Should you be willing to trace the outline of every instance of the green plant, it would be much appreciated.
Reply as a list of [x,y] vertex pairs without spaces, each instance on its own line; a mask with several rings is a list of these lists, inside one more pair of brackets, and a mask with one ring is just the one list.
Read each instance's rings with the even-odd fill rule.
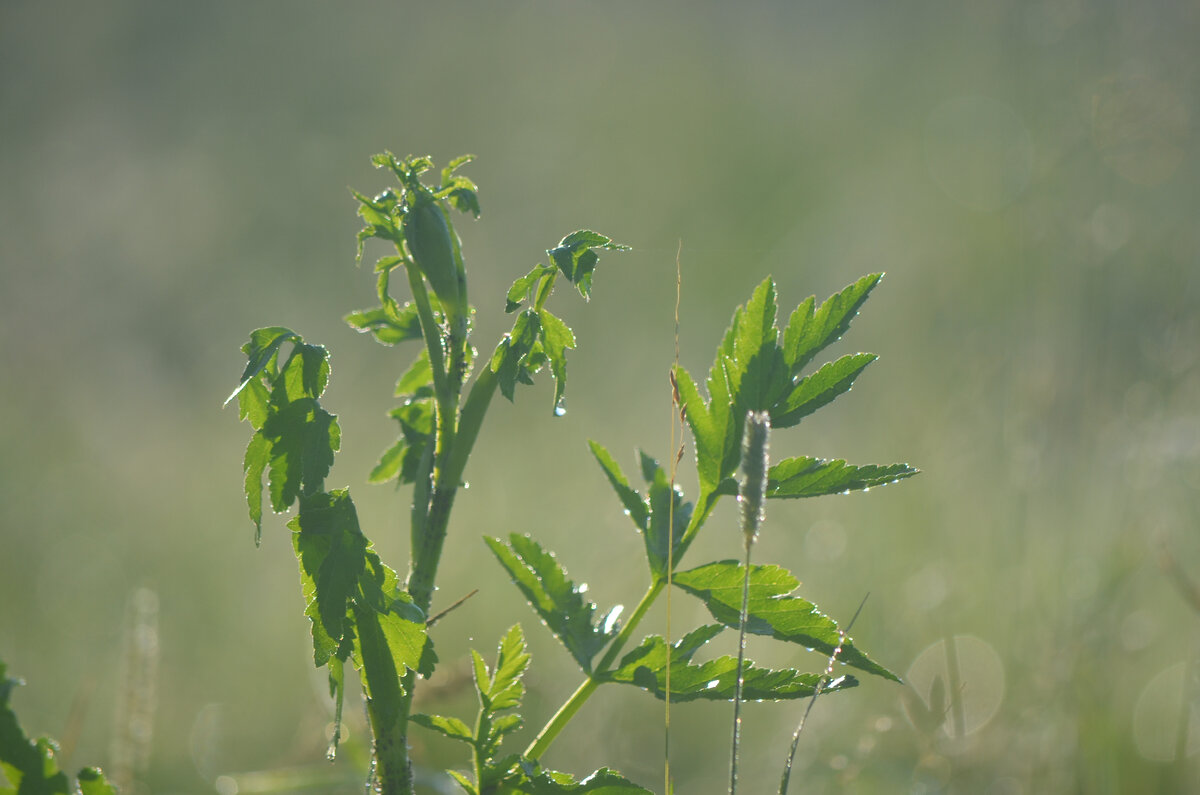
[[64,771],[60,770],[57,759],[58,747],[52,739],[43,736],[35,740],[28,737],[20,725],[10,703],[11,693],[24,682],[19,679],[8,677],[6,664],[0,660],[0,795],[70,795],[77,792],[87,795],[113,795],[116,791],[97,767],[87,767],[80,770],[74,785]]
[[[413,791],[408,729],[413,723],[469,746],[472,774],[451,773],[467,793],[647,793],[606,767],[580,782],[540,766],[541,756],[593,692],[603,684],[629,684],[670,700],[794,699],[852,687],[856,679],[762,668],[727,657],[693,661],[706,643],[729,626],[821,651],[865,672],[891,679],[896,676],[869,658],[811,603],[793,594],[798,581],[781,567],[722,560],[683,571],[676,568],[722,496],[737,495],[744,420],[753,413],[776,430],[788,428],[849,389],[874,355],[848,354],[804,377],[800,373],[819,352],[840,337],[882,275],[866,276],[817,307],[812,297],[798,307],[779,336],[774,283],[767,278],[735,313],[708,377],[705,399],[686,370],[677,366],[671,375],[695,445],[700,490],[695,504],[686,501],[673,476],[648,454],[639,455],[645,493],[634,488],[607,449],[592,441],[592,452],[644,542],[650,580],[646,592],[623,625],[616,607],[600,615],[552,554],[524,534],[485,539],[491,551],[583,671],[584,681],[522,753],[502,753],[502,741],[522,725],[519,710],[529,658],[519,625],[505,632],[493,667],[473,651],[474,676],[480,709],[473,726],[458,718],[411,712],[418,675],[429,677],[437,663],[427,617],[456,492],[495,390],[510,400],[544,368],[555,379],[554,413],[562,413],[567,350],[576,346],[573,332],[545,306],[560,276],[588,299],[599,252],[626,249],[591,230],[572,232],[547,252],[549,259],[513,282],[505,301],[516,322],[486,360],[472,346],[465,262],[448,211],[480,212],[474,183],[455,172],[471,158],[458,158],[442,170],[439,186],[425,186],[420,177],[434,166],[428,158],[383,154],[372,161],[393,173],[400,185],[371,198],[355,193],[365,226],[358,236],[360,260],[368,238],[390,241],[397,252],[376,262],[378,306],[348,315],[347,322],[384,344],[425,343],[397,384],[399,437],[385,452],[368,479],[412,485],[410,568],[405,581],[381,561],[360,529],[349,491],[324,486],[341,439],[338,421],[319,403],[329,378],[328,353],[285,327],[258,328],[243,349],[249,361],[232,395],[255,430],[244,457],[249,513],[261,538],[263,489],[276,513],[298,506],[290,522],[318,667],[325,665],[340,720],[346,661],[358,669],[366,697],[375,761],[373,788],[387,794]],[[815,458],[790,458],[765,470],[766,498],[799,498],[864,489],[910,476],[917,471],[903,464],[861,467]],[[669,583],[702,600],[715,620],[672,641],[650,634],[626,652],[643,617]],[[390,295],[390,275],[403,268],[412,298],[402,306]]]

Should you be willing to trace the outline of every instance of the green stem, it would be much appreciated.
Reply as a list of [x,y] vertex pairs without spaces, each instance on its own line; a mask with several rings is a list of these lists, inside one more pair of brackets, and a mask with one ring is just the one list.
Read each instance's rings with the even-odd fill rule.
[[[527,759],[536,760],[544,753],[566,725],[601,683],[602,676],[608,672],[640,622],[666,585],[665,575],[651,584],[621,630],[609,646],[604,656],[594,670],[539,732],[524,754]],[[686,548],[713,509],[721,494],[701,494],[700,510],[695,511],[679,545],[674,562],[676,567]],[[464,427],[466,411],[464,407]]]
[[595,669],[560,708],[538,734],[524,753],[525,758],[533,760],[539,759],[559,734],[602,682],[602,676],[609,671],[611,665],[665,585],[665,580],[657,579],[650,587],[630,616],[628,621],[610,645],[607,652]]
[[451,387],[447,379],[441,326],[436,322],[422,275],[412,260],[405,259],[405,268],[410,286],[417,309],[430,361],[436,401],[439,413],[449,417],[454,417],[454,407]]

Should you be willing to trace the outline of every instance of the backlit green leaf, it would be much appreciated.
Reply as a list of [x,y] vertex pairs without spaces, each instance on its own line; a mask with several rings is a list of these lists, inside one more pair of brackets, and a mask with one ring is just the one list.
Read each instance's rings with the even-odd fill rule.
[[302,585],[307,605],[305,613],[313,623],[315,664],[319,667],[325,664],[341,644],[346,630],[345,623],[348,606],[358,587],[358,582],[366,564],[365,556],[368,544],[360,529],[355,508],[346,489],[301,498],[299,514],[287,524],[293,532],[293,543],[301,569]]
[[78,775],[78,782],[80,787],[81,795],[117,795],[117,789],[109,783],[101,770],[95,767],[88,767],[81,770]]
[[808,457],[797,457],[783,460],[769,469],[767,497],[772,498],[793,498],[810,497],[844,493],[887,485],[916,474],[920,471],[906,464],[853,466],[842,460],[827,460]]
[[382,306],[350,313],[343,319],[352,328],[363,333],[370,333],[381,343],[389,346],[408,341],[423,339],[417,308],[410,301],[396,311],[390,312]]
[[327,412],[313,399],[305,398],[288,404],[268,417],[260,432],[270,445],[268,468],[269,489],[272,507],[277,512],[286,511],[300,494],[311,494],[319,491],[333,463],[334,455],[340,444],[340,428],[335,417]]
[[[773,565],[751,566],[749,603],[746,632],[771,637],[818,651],[828,658],[841,643],[840,661],[864,671],[899,682],[897,676],[868,658],[848,638],[842,641],[837,623],[817,610],[811,602],[790,594],[798,587],[799,581],[783,568]],[[684,572],[677,572],[674,577],[675,585],[701,599],[715,619],[736,630],[740,623],[744,567],[736,561],[729,560],[712,563]]]
[[431,730],[435,731],[452,740],[457,740],[473,744],[475,739],[472,731],[463,721],[457,718],[418,713],[410,716],[410,721]]
[[535,763],[522,759],[522,765],[515,773],[499,785],[497,792],[501,795],[651,795],[651,791],[637,785],[608,768],[598,770],[578,782],[568,774],[543,769]]
[[592,452],[619,498],[626,512],[630,517],[638,530],[642,532],[647,531],[649,519],[649,509],[642,495],[631,486],[619,466],[606,449],[596,441],[589,441],[589,445]]
[[578,290],[585,299],[589,298],[594,269],[599,258],[594,249],[618,251],[627,251],[630,247],[614,243],[610,238],[590,230],[581,230],[572,233],[563,238],[556,247],[547,251],[551,261]]
[[772,427],[784,428],[796,425],[803,418],[848,391],[862,371],[877,358],[874,354],[859,353],[844,356],[833,362],[826,363],[814,373],[799,380],[791,390],[785,401],[771,408]]
[[[704,663],[693,664],[690,659],[723,628],[718,625],[706,625],[695,630],[673,644],[670,656],[671,672],[671,702],[706,700],[728,701],[734,698],[737,680],[737,658],[727,655]],[[623,657],[617,669],[606,675],[604,680],[634,685],[646,690],[661,699],[665,698],[667,655],[667,646],[660,636],[650,636]],[[821,677],[817,674],[801,673],[792,669],[773,670],[756,667],[747,659],[743,668],[743,697],[746,701],[795,699],[811,696]],[[854,677],[840,677],[822,688],[823,692],[844,689],[858,684]]]
[[250,340],[241,347],[249,359],[236,388],[225,400],[225,405],[240,393],[251,380],[265,369],[272,370],[277,358],[279,348],[286,342],[300,339],[299,335],[289,329],[281,327],[259,328],[251,333]]
[[569,327],[560,319],[545,309],[539,309],[538,313],[541,323],[541,340],[550,365],[552,377],[556,380],[553,406],[555,414],[561,413],[566,383],[566,350],[576,346],[575,338]]
[[560,640],[584,670],[590,672],[592,658],[617,634],[617,620],[621,607],[615,607],[599,620],[595,621],[596,605],[583,598],[587,586],[575,586],[553,555],[527,536],[513,533],[507,543],[494,538],[484,538],[488,545],[541,618]]
[[531,660],[520,625],[515,623],[508,631],[500,643],[495,670],[490,682],[487,694],[492,711],[496,711],[515,708],[519,705],[524,695],[525,689],[522,680]]
[[847,330],[858,310],[884,275],[877,273],[865,276],[828,299],[814,313],[815,297],[810,297],[794,311],[784,332],[784,355],[791,374],[796,375],[815,355],[841,337]]
[[535,302],[535,288],[543,282],[547,276],[555,272],[555,267],[537,264],[528,273],[514,281],[509,290],[506,297],[505,313],[512,313],[527,301]]

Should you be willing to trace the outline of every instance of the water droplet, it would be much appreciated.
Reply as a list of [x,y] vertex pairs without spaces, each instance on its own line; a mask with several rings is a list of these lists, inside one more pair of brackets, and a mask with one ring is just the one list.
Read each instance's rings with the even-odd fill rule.
[[470,483],[466,481],[465,481],[461,484],[460,489],[464,490],[468,490],[470,487]]
[[557,417],[561,417],[566,414],[566,410],[565,401],[561,400],[554,406],[554,415]]
[[719,680],[712,680],[706,684],[706,689],[715,689],[719,684]]

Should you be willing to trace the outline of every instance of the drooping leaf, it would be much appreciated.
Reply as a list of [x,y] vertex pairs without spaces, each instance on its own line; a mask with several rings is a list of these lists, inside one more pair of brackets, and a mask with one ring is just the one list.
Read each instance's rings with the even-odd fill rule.
[[567,374],[566,350],[575,347],[576,341],[571,329],[560,319],[544,308],[537,311],[541,322],[541,338],[555,384],[554,400],[553,407],[555,414],[561,414]]
[[828,299],[814,313],[815,297],[810,297],[794,311],[784,332],[784,355],[791,374],[796,375],[818,353],[841,337],[847,330],[853,318],[872,290],[882,278],[883,273],[874,273],[863,277]]
[[244,490],[246,495],[250,517],[256,526],[255,542],[257,546],[261,541],[262,521],[262,494],[263,490],[262,479],[270,459],[271,443],[258,429],[251,438],[244,455]]
[[306,601],[305,613],[312,622],[315,664],[319,667],[326,664],[342,643],[347,628],[345,624],[349,604],[356,592],[366,564],[367,541],[360,529],[355,508],[346,489],[301,498],[299,514],[287,524],[293,532],[293,544],[301,569],[302,588]]
[[410,721],[426,728],[437,732],[450,739],[465,742],[469,744],[474,744],[475,738],[471,729],[461,720],[457,718],[417,713],[410,716]]
[[[841,644],[840,661],[866,672],[899,682],[897,676],[868,658],[849,638],[842,640],[837,623],[821,613],[812,603],[791,594],[799,585],[799,581],[783,568],[773,565],[751,566],[750,588],[746,633],[768,636],[818,651],[828,657]],[[715,619],[736,630],[740,623],[744,569],[736,560],[713,562],[688,571],[675,573],[674,584],[701,599]]]
[[253,331],[248,342],[242,346],[242,351],[247,355],[248,361],[237,386],[225,401],[226,405],[242,391],[251,380],[274,363],[277,359],[279,348],[286,342],[300,339],[299,335],[289,329],[282,327],[267,327]]
[[[695,664],[690,661],[698,650],[723,629],[720,625],[705,625],[686,635],[671,647],[671,702],[706,700],[728,701],[734,698],[737,680],[737,658],[730,656],[723,656],[707,662]],[[623,657],[617,669],[605,675],[604,680],[638,686],[661,699],[665,698],[666,683],[667,647],[663,639],[657,635],[647,637],[641,644]],[[756,667],[748,659],[743,667],[743,686],[742,695],[745,700],[785,700],[811,696],[821,678],[819,674],[801,673],[793,669],[774,670]],[[854,677],[840,677],[822,688],[823,692],[844,689],[858,684]]]
[[547,251],[551,261],[578,290],[585,299],[589,299],[594,269],[599,257],[595,250],[627,251],[630,247],[614,243],[612,239],[590,230],[579,230],[564,237],[556,247]]
[[806,457],[785,459],[769,469],[767,497],[772,498],[801,498],[846,493],[890,484],[918,473],[917,469],[905,464],[853,466],[842,460],[829,460]]
[[877,358],[873,353],[858,353],[844,356],[835,361],[827,363],[812,374],[799,380],[792,388],[786,399],[772,408],[771,415],[773,428],[786,428],[798,424],[802,418],[810,414],[849,390],[862,371]]
[[616,634],[620,607],[615,607],[599,620],[595,621],[596,605],[584,599],[585,586],[575,586],[553,555],[526,535],[510,534],[508,543],[489,537],[484,540],[538,614],[586,672],[590,672],[592,659]]
[[516,384],[523,372],[523,360],[533,349],[539,338],[541,330],[541,321],[536,311],[527,309],[518,316],[511,331],[499,344],[493,356],[491,364],[493,370],[497,375],[501,392],[508,400],[513,401]]

